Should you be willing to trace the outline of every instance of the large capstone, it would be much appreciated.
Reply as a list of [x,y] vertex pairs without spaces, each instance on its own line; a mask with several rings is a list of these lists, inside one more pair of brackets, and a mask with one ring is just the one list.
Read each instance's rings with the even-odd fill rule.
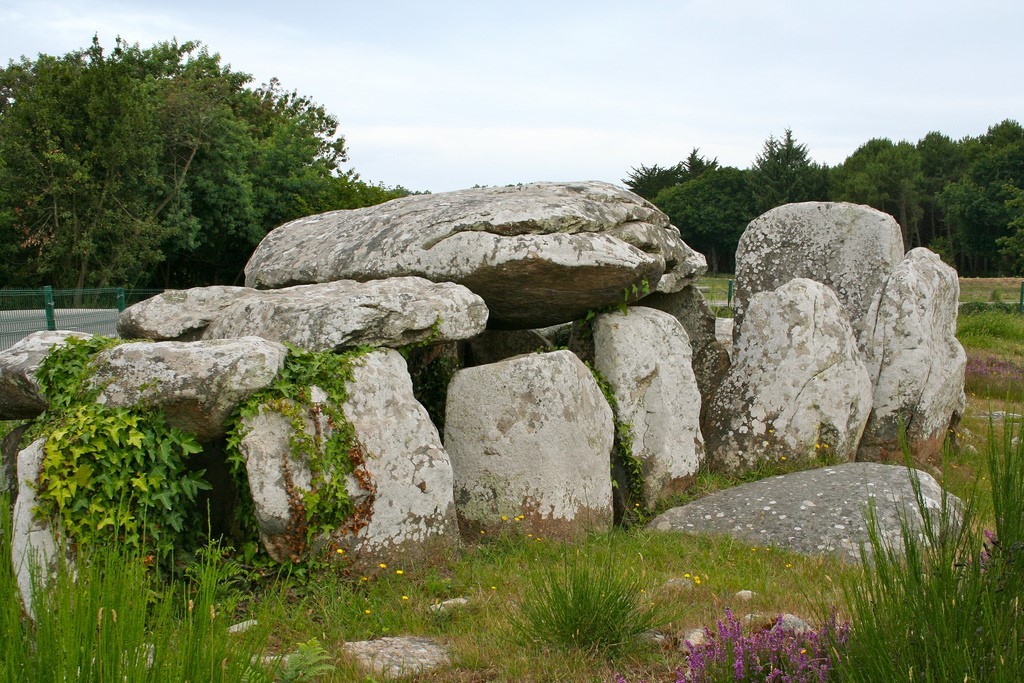
[[130,307],[120,315],[118,324],[121,335],[158,340],[222,339],[256,336],[279,342],[286,342],[307,350],[342,350],[363,345],[396,348],[412,344],[435,343],[471,338],[485,329],[488,313],[482,299],[464,287],[448,282],[437,283],[418,277],[396,277],[366,282],[344,280],[265,291],[243,287],[206,287],[168,292]]
[[98,391],[97,402],[113,407],[152,406],[162,410],[170,426],[196,434],[200,440],[207,441],[224,434],[226,421],[238,405],[251,395],[270,385],[283,365],[287,350],[283,345],[257,337],[246,337],[238,339],[185,342],[139,342],[122,344],[98,353],[92,361],[96,371],[89,380]]
[[785,460],[813,460],[817,455],[843,461],[852,461],[871,408],[872,390],[868,372],[858,350],[854,334],[833,291],[820,283],[799,277],[771,292],[757,293],[750,302],[735,351],[733,365],[708,407],[704,434],[710,463],[723,471],[741,472],[758,467],[761,463]]
[[544,537],[577,538],[591,531],[607,531],[613,519],[610,461],[613,442],[613,414],[590,370],[572,352],[562,351],[520,356],[497,363],[457,371],[449,387],[445,427],[445,445],[451,457],[455,481],[455,497],[460,528],[466,536],[476,538],[512,526]]
[[617,420],[632,434],[631,455],[641,463],[644,501],[650,509],[669,496],[682,492],[693,480],[704,457],[704,445],[699,424],[701,397],[691,363],[691,347],[685,330],[677,319],[663,311],[637,306],[625,313],[617,312],[598,315],[593,322],[595,366],[611,387],[618,409]]
[[857,336],[861,338],[867,326],[866,316],[884,281],[904,256],[904,249],[899,226],[891,216],[868,206],[826,202],[807,202],[780,206],[753,220],[740,238],[736,253],[735,306],[738,336],[745,332],[742,321],[752,297],[760,292],[770,291],[795,278],[807,278],[828,285],[836,294]]
[[135,339],[189,341],[197,340],[211,323],[219,317],[223,310],[237,301],[256,295],[256,290],[246,287],[224,286],[207,286],[181,290],[170,290],[139,302],[122,311],[118,317],[117,326],[118,335],[125,339]]
[[492,326],[517,329],[536,328],[574,320],[592,310],[640,297],[646,290],[677,291],[705,271],[705,258],[688,247],[665,215],[647,201],[617,186],[599,182],[541,183],[406,197],[363,209],[335,211],[292,221],[267,234],[245,268],[248,287],[271,288],[344,279],[363,281],[408,275],[465,285],[486,300]]
[[295,419],[302,421],[305,433],[318,436],[314,441],[322,446],[341,425],[331,424],[323,407],[330,397],[317,387],[309,388],[313,406],[302,415],[291,401],[260,406],[257,414],[244,418],[241,445],[263,543],[270,556],[281,562],[302,560],[310,550],[319,551],[329,542],[346,552],[353,561],[365,565],[452,548],[458,538],[454,512],[451,464],[425,409],[415,400],[404,360],[396,350],[378,350],[353,360],[353,379],[347,384],[348,400],[340,407],[357,444],[356,451],[363,460],[351,474],[333,471],[325,473],[329,478],[345,476],[347,493],[359,516],[336,521],[337,531],[330,537],[319,537],[311,547],[307,543],[304,497],[311,489],[314,476],[307,453],[296,450]]
[[366,282],[346,280],[258,292],[225,308],[203,333],[204,339],[227,338],[251,335],[293,344],[308,351],[339,350],[363,345],[396,348],[412,344],[441,342],[465,339],[483,332],[489,313],[482,299],[464,287],[450,282],[436,283],[417,277],[396,277]]
[[955,335],[959,298],[959,282],[956,272],[928,249],[918,248],[909,252],[885,282],[880,296],[871,310],[869,334],[865,339],[865,359],[874,387],[873,411],[861,441],[858,460],[901,460],[900,433],[904,431],[912,452],[921,455],[938,452],[949,428],[963,413],[965,405],[964,382],[966,355]]

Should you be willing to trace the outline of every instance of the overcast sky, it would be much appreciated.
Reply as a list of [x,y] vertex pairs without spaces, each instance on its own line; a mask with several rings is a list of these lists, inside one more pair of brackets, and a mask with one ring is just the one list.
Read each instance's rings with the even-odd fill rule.
[[430,191],[543,180],[603,180],[618,183],[638,164],[672,165],[694,148],[726,165],[749,168],[766,138],[790,128],[817,161],[835,165],[872,137],[916,141],[934,129],[956,138],[979,134],[1005,118],[1024,121],[1024,4],[1017,0],[697,0],[672,2],[655,0],[549,0],[369,2],[301,0],[161,0],[0,0],[0,62],[41,53],[61,54],[87,46],[95,33],[108,48],[118,36],[145,46],[171,38],[202,41],[235,70],[251,74],[257,85],[272,78],[320,103],[339,120],[353,166],[366,180]]

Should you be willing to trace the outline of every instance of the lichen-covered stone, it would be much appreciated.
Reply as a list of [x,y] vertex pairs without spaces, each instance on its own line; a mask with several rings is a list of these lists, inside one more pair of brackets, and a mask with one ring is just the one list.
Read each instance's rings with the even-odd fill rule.
[[807,460],[827,453],[833,459],[852,461],[871,408],[872,385],[856,344],[854,334],[833,291],[820,283],[799,277],[771,292],[757,293],[750,302],[735,351],[734,363],[709,405],[704,433],[709,461],[715,468],[738,473],[758,466],[761,462],[800,459]]
[[169,290],[128,307],[118,316],[117,325],[118,335],[125,339],[145,339],[157,341],[193,341],[199,339],[206,327],[218,317],[224,309],[239,300],[252,296],[257,293],[253,288],[228,286],[207,286],[181,290]]
[[464,369],[455,374],[449,387],[444,444],[451,455],[460,528],[469,537],[479,538],[480,532],[493,533],[508,525],[545,537],[577,538],[591,531],[608,530],[613,519],[610,461],[613,438],[613,414],[588,368],[572,352],[562,351],[521,356],[496,363]]
[[88,338],[92,336],[86,333],[66,331],[43,331],[30,334],[9,348],[0,352],[0,420],[11,420],[30,419],[36,417],[46,409],[47,403],[36,376],[40,365],[53,347],[63,345],[69,337]]
[[873,410],[860,444],[858,460],[902,460],[899,436],[902,427],[913,453],[938,452],[949,428],[963,414],[965,405],[964,382],[966,355],[955,335],[959,298],[959,282],[956,272],[928,249],[918,248],[909,252],[886,281],[868,316],[871,325],[865,338],[865,360],[874,385]]
[[[396,350],[378,350],[353,360],[353,379],[347,384],[348,400],[340,407],[364,453],[363,478],[345,474],[348,497],[358,509],[366,503],[365,516],[358,524],[343,523],[332,539],[321,539],[345,549],[349,560],[366,566],[384,560],[413,557],[444,548],[451,549],[459,540],[454,513],[451,464],[425,409],[415,400],[404,360]],[[301,560],[307,551],[301,507],[302,494],[310,489],[312,477],[307,455],[291,450],[293,434],[292,418],[269,406],[262,406],[256,415],[245,419],[240,449],[244,457],[264,546],[273,559],[283,562]],[[311,414],[303,416],[308,433],[320,434],[325,442],[337,426],[329,423],[322,410],[315,407]],[[325,404],[330,398],[315,386],[311,392],[314,406]]]
[[675,317],[684,326],[692,351],[692,366],[701,394],[706,403],[730,367],[730,360],[727,348],[717,337],[716,318],[700,290],[694,285],[690,285],[677,292],[668,294],[654,293],[642,299],[639,305],[664,311]]
[[[921,528],[922,521],[911,476],[918,478],[927,513],[938,518],[945,493],[931,475],[901,466],[872,463],[848,463],[772,477],[718,492],[661,514],[648,524],[647,529],[665,532],[712,533],[728,535],[754,546],[777,546],[810,555],[837,555],[850,561],[859,561],[861,545],[868,542],[868,524],[865,513],[872,504],[883,546],[902,551],[902,519],[906,518],[912,533]],[[954,495],[949,497],[949,512],[957,520],[961,503]]]
[[436,283],[417,277],[397,277],[367,282],[346,280],[258,292],[225,308],[202,334],[204,339],[230,338],[254,335],[281,342],[287,342],[309,351],[340,350],[364,345],[395,348],[418,343],[438,343],[469,338],[483,331],[486,325],[488,311],[482,300],[463,286],[451,283]]
[[12,516],[11,547],[11,559],[22,601],[28,614],[34,615],[32,601],[32,580],[33,574],[42,587],[46,585],[60,558],[60,553],[54,532],[48,520],[38,518],[34,513],[38,500],[35,488],[44,455],[45,437],[35,441],[18,454],[17,465],[18,492]]
[[632,455],[642,463],[644,502],[651,509],[661,500],[684,490],[693,480],[704,457],[704,445],[699,424],[701,397],[691,363],[691,350],[685,329],[674,316],[659,310],[636,306],[624,313],[617,312],[598,315],[592,322],[596,368],[610,384],[618,409],[618,421],[629,425],[632,435]]
[[806,202],[779,206],[752,220],[740,238],[736,253],[735,308],[738,336],[745,332],[742,321],[752,297],[759,292],[771,291],[794,278],[807,278],[828,285],[836,294],[859,339],[866,328],[865,317],[884,280],[903,257],[904,249],[899,226],[891,216],[868,206],[827,202]]
[[246,266],[246,285],[261,288],[277,288],[291,285],[345,279],[362,281],[414,274],[438,282],[457,282],[470,288],[487,302],[493,327],[520,329],[537,328],[581,318],[586,311],[623,302],[624,291],[642,291],[644,282],[657,291],[676,291],[707,269],[705,259],[684,244],[666,216],[650,203],[623,189],[603,182],[541,183],[406,197],[363,209],[330,212],[293,221],[267,234]]
[[238,405],[251,395],[271,384],[284,362],[287,351],[283,345],[256,337],[238,339],[185,342],[139,342],[122,344],[98,353],[92,361],[95,371],[89,382],[99,390],[97,402],[114,407],[153,406],[162,410],[169,425],[196,434],[200,440],[207,441],[223,434],[227,420]]

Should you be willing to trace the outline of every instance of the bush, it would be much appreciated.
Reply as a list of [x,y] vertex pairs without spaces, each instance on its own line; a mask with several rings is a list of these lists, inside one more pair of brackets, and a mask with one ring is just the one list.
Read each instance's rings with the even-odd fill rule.
[[529,588],[524,596],[520,614],[512,619],[514,627],[527,642],[556,645],[562,648],[601,651],[618,649],[636,640],[638,636],[654,627],[658,621],[658,611],[649,601],[642,587],[626,566],[614,564],[612,556],[593,564],[577,550],[560,564],[533,576]]

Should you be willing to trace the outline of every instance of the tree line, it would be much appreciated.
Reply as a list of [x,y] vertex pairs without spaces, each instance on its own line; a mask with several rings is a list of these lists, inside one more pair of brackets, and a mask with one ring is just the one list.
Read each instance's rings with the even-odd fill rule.
[[283,88],[277,81],[250,88],[251,77],[221,64],[220,57],[197,42],[165,42],[146,49],[119,40],[109,52],[94,38],[90,47],[58,57],[45,55],[13,62],[0,71],[0,287],[175,287],[241,283],[243,267],[255,246],[269,230],[293,218],[333,209],[367,206],[409,193],[402,188],[369,183],[343,167],[348,155],[335,118],[310,99]]
[[[119,39],[108,52],[94,36],[91,46],[62,56],[23,57],[0,70],[0,287],[177,287],[242,283],[243,268],[253,249],[269,230],[294,218],[330,210],[368,206],[410,193],[404,188],[368,183],[343,165],[349,160],[337,119],[311,99],[286,89],[276,80],[253,88],[250,75],[232,70],[200,43],[169,41],[144,49]],[[984,135],[955,140],[934,131],[916,143],[873,138],[835,168],[817,164],[788,129],[781,137],[769,136],[750,169],[723,166],[694,149],[687,158],[669,167],[639,165],[622,182],[666,212],[691,246],[707,255],[713,272],[732,272],[737,241],[750,219],[787,201],[830,200],[865,203],[892,214],[900,224],[906,248],[928,246],[967,275],[1020,274],[1024,269],[1024,127],[1009,119],[991,127]]]
[[900,225],[905,249],[926,245],[967,276],[1020,275],[1024,272],[1024,127],[1014,120],[1005,120],[990,127],[983,135],[956,140],[934,131],[915,143],[877,138],[862,144],[841,165],[830,167],[813,162],[805,145],[798,143],[789,129],[781,137],[769,136],[751,167],[744,169],[718,165],[717,159],[706,159],[696,147],[686,159],[670,167],[639,165],[622,182],[666,212],[691,246],[706,255],[712,272],[733,272],[736,245],[748,222],[762,213],[783,203],[807,201],[847,201],[869,205],[894,216]]

